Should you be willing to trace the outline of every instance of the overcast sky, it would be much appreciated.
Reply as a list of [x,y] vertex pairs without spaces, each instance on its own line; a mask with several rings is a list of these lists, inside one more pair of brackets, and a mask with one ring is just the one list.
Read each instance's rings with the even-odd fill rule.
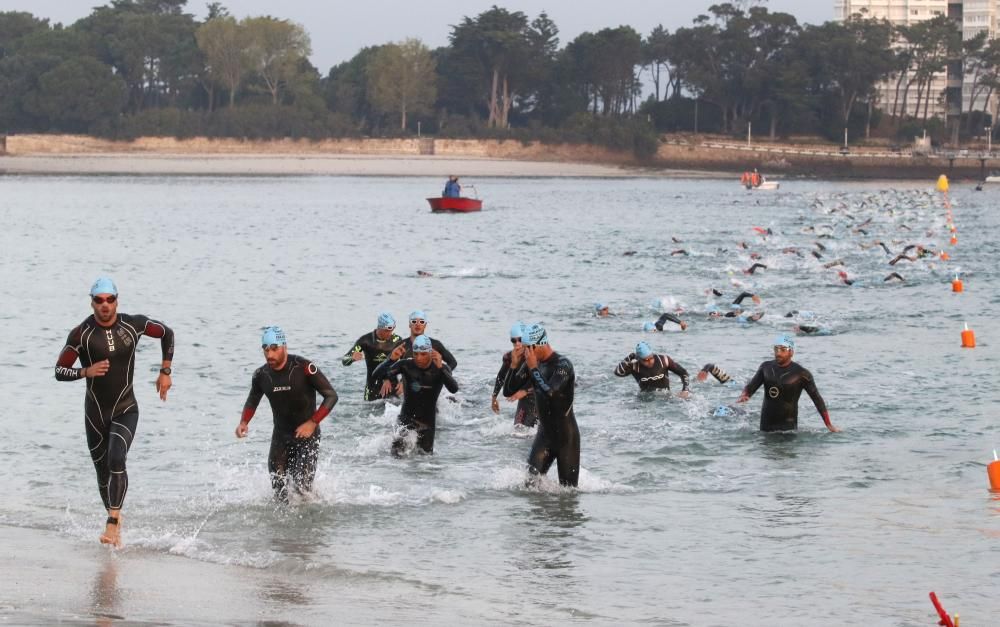
[[[304,25],[312,40],[312,63],[325,75],[331,66],[351,58],[363,47],[414,37],[434,48],[447,44],[450,26],[489,9],[494,4],[511,11],[520,10],[532,19],[544,10],[559,28],[560,45],[564,45],[583,32],[629,24],[645,37],[658,23],[671,30],[689,25],[696,15],[707,12],[707,7],[724,0],[450,0],[284,0],[223,0],[222,4],[237,18],[268,14]],[[70,24],[91,13],[93,7],[105,4],[99,0],[0,0],[0,11],[26,11],[55,23]],[[771,0],[763,4],[773,11],[783,11],[795,15],[800,23],[820,23],[833,19],[833,0]],[[201,20],[205,17],[207,2],[202,0],[188,0],[188,10]]]

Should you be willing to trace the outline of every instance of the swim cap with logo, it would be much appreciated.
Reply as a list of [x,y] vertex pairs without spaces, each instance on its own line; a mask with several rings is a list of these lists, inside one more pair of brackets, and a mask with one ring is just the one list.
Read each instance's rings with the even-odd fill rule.
[[427,318],[425,314],[422,310],[415,310],[409,314],[409,321],[411,322],[415,320],[422,320],[426,322]]
[[794,338],[787,334],[781,334],[776,337],[774,341],[773,346],[782,346],[794,350],[795,344]]
[[522,343],[527,346],[546,345],[548,344],[548,340],[547,333],[543,326],[538,323],[534,323],[523,328],[522,337]]
[[262,346],[279,345],[286,345],[287,343],[284,331],[279,326],[268,326],[263,331],[261,342]]
[[92,297],[100,294],[112,294],[117,296],[118,293],[117,288],[113,281],[107,277],[99,277],[93,284],[90,290],[90,294]]
[[425,335],[422,335],[415,338],[412,345],[412,349],[414,353],[427,353],[432,351],[432,344],[430,338]]
[[394,329],[396,325],[396,322],[394,318],[390,313],[386,312],[381,312],[378,317],[377,324],[377,329]]

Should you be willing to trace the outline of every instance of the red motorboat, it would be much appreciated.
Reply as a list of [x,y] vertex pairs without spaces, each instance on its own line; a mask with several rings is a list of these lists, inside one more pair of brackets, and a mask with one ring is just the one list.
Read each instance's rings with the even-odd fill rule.
[[483,202],[481,199],[462,197],[436,197],[427,199],[431,207],[432,212],[461,213],[481,211]]

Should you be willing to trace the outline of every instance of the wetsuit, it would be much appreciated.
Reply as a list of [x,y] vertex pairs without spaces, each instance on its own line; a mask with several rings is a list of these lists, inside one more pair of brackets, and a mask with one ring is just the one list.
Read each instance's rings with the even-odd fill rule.
[[722,384],[728,383],[732,378],[721,368],[711,363],[708,363],[700,370],[712,375],[715,378]]
[[667,321],[669,321],[679,325],[683,324],[680,318],[674,314],[668,312],[662,314],[654,324],[654,325],[658,331],[663,331],[664,326]]
[[[521,389],[529,391],[527,395],[518,400],[515,415],[515,425],[520,424],[529,427],[535,426],[538,418],[537,406],[535,400],[531,383],[526,383]],[[503,355],[501,367],[497,374],[492,396],[496,398],[501,392],[511,365],[511,352],[509,351]],[[517,392],[521,390],[514,390]]]
[[537,368],[529,370],[523,362],[517,370],[510,369],[504,384],[504,395],[509,396],[530,382],[533,388],[539,415],[539,426],[528,459],[529,470],[533,475],[546,474],[555,460],[557,464],[559,479],[562,485],[577,486],[579,476],[580,434],[573,410],[573,403],[575,387],[575,375],[571,361],[554,351],[547,360],[539,362]]
[[[451,370],[457,369],[457,361],[451,353],[444,346],[438,339],[431,338],[431,343],[433,350],[437,351],[442,357],[444,363],[448,365]],[[412,336],[405,339],[402,343],[405,347],[405,352],[402,358],[413,358],[412,346],[414,338]]]
[[829,425],[829,417],[825,403],[815,385],[813,377],[807,369],[794,362],[783,368],[778,365],[776,360],[770,360],[761,364],[757,372],[743,390],[749,398],[763,383],[766,394],[763,401],[760,420],[760,431],[778,431],[793,430],[797,429],[798,401],[801,393],[804,389],[809,395],[825,423]]
[[[83,370],[97,362],[109,359],[109,368],[104,376],[87,378],[87,392],[85,400],[85,426],[88,445],[97,474],[99,491],[105,507],[109,509],[121,509],[128,486],[126,458],[135,434],[138,420],[138,407],[133,388],[136,346],[140,337],[144,335],[161,340],[162,361],[172,361],[174,348],[174,332],[163,324],[145,316],[118,313],[115,321],[110,327],[102,327],[92,315],[71,331],[55,367],[56,380],[69,381],[84,378]],[[78,358],[83,368],[72,368]]]
[[[433,453],[436,425],[436,404],[443,386],[453,393],[457,392],[458,386],[452,375],[451,368],[445,363],[439,369],[433,362],[426,368],[420,368],[412,358],[406,358],[396,361],[385,361],[375,370],[375,376],[385,378],[394,378],[401,375],[404,383],[404,398],[399,417],[399,423],[407,430],[417,431],[417,444],[425,453]],[[396,438],[391,446],[393,454],[399,456],[405,447],[405,442],[402,436]]]
[[624,377],[631,374],[639,385],[641,391],[670,390],[668,371],[674,373],[681,378],[682,385],[682,391],[689,391],[689,381],[687,371],[668,356],[660,354],[654,356],[654,362],[652,366],[648,367],[632,353],[619,363],[614,372],[615,376]]
[[345,354],[342,360],[343,366],[351,366],[354,362],[353,355],[360,352],[364,354],[367,368],[367,374],[364,400],[369,401],[378,400],[383,379],[373,379],[372,374],[378,365],[385,361],[393,349],[402,341],[401,337],[393,333],[388,340],[380,340],[374,330],[360,337],[356,342],[352,349]]
[[[319,424],[330,412],[338,401],[338,396],[326,376],[310,360],[289,353],[283,369],[275,370],[266,364],[258,368],[252,376],[251,388],[243,409],[242,422],[250,422],[263,396],[267,397],[271,406],[274,425],[268,459],[268,466],[275,495],[279,500],[287,501],[288,495],[287,475],[291,476],[299,493],[310,490],[315,474],[321,434]],[[318,425],[310,438],[296,438],[295,430],[309,418]],[[317,409],[316,393],[322,395],[322,402]]]

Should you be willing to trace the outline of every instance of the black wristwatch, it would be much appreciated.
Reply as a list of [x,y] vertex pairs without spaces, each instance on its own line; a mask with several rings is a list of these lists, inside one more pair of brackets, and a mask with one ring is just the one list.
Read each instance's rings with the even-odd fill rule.
[[162,374],[170,376],[172,374],[172,370],[170,367],[160,368],[159,372]]

